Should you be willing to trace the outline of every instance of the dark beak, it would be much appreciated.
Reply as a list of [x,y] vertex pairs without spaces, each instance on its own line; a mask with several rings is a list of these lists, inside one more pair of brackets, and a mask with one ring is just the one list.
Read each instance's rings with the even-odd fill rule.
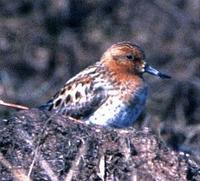
[[171,77],[165,74],[164,74],[157,70],[147,64],[146,63],[144,70],[144,72],[146,72],[155,76],[157,76],[163,79],[167,79],[171,78]]

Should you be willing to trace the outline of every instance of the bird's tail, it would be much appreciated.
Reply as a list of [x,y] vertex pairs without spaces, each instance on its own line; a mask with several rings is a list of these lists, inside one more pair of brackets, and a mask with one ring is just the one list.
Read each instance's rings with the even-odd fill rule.
[[43,110],[49,110],[49,105],[45,104],[44,105],[40,105],[38,108],[38,109]]
[[51,111],[52,107],[53,107],[53,103],[51,99],[50,101],[49,101],[45,104],[39,106],[38,109],[43,110]]

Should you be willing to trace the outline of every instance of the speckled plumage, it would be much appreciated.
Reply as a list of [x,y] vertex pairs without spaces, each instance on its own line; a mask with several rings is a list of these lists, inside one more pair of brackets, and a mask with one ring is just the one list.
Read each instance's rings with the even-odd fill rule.
[[169,78],[169,76],[163,74],[149,66],[144,61],[145,57],[143,51],[136,45],[126,42],[122,42],[113,45],[104,53],[100,61],[82,71],[74,77],[67,81],[64,87],[46,104],[41,107],[43,108],[79,119],[84,121],[87,123],[91,123],[105,126],[116,127],[118,128],[131,126],[140,114],[144,107],[147,95],[147,89],[142,74],[145,72],[164,78]]

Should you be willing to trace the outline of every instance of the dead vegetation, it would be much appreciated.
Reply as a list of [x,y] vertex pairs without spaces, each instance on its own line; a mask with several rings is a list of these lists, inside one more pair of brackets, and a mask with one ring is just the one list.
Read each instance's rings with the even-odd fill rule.
[[1,120],[0,133],[1,133],[0,142],[0,176],[1,180],[35,181],[40,180],[62,181],[105,180],[124,180],[128,181],[141,180],[149,181],[158,180],[171,180],[175,181],[196,180],[200,180],[200,167],[189,155],[182,153],[178,153],[166,147],[165,143],[160,140],[150,129],[146,127],[139,131],[132,128],[126,129],[119,129],[103,128],[99,126],[89,125],[73,121],[68,118],[57,115],[53,115],[46,112],[41,112],[35,109],[19,112],[8,119]]

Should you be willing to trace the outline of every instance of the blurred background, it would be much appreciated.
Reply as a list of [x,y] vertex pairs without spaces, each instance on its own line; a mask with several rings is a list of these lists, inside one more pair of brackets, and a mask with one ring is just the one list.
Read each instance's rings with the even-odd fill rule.
[[[149,97],[146,108],[135,127],[150,126],[155,132],[159,134],[166,143],[175,150],[182,151],[192,154],[199,162],[200,158],[200,125],[200,0],[151,0],[149,1],[141,0],[41,0],[0,0],[0,99],[9,102],[20,104],[31,107],[36,107],[46,102],[56,91],[60,89],[67,80],[84,68],[99,60],[103,52],[114,43],[128,40],[141,46],[144,50],[146,54],[146,61],[153,66],[173,77],[169,80],[161,80],[150,75],[145,75],[145,78],[149,85]],[[16,110],[0,106],[0,114],[1,118],[7,117]]]

